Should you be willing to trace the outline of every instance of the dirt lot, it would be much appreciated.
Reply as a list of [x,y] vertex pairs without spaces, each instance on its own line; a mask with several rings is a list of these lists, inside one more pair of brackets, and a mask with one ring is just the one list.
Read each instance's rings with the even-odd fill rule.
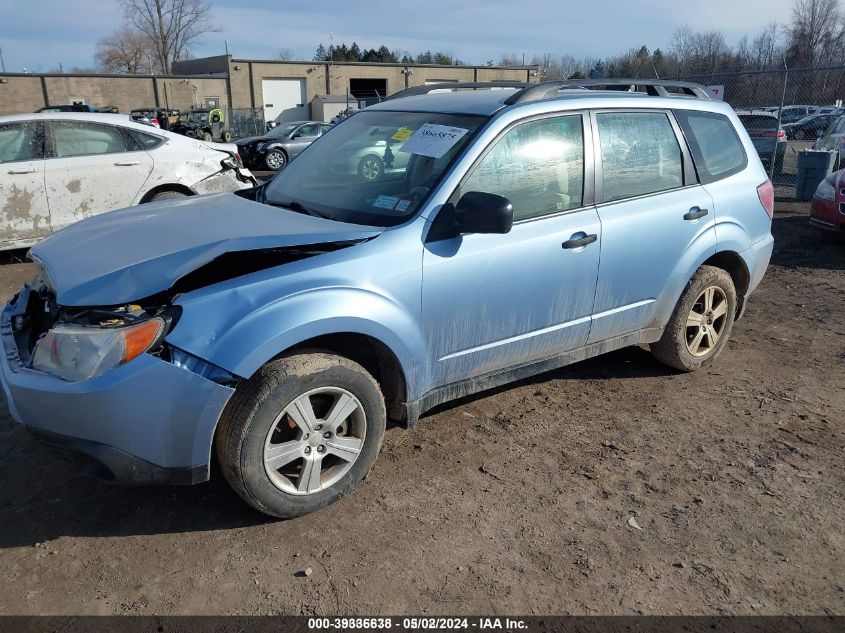
[[[774,229],[777,242],[772,265],[726,352],[711,370],[683,376],[659,366],[642,348],[624,350],[438,410],[409,431],[391,429],[373,473],[355,494],[316,515],[286,522],[267,521],[243,505],[220,479],[194,488],[121,488],[95,482],[31,439],[3,413],[0,419],[0,614],[292,613],[452,613],[845,614],[845,286],[845,244],[827,241],[807,228],[806,205],[779,203]],[[4,299],[33,273],[27,264],[0,265]],[[642,530],[628,526],[631,516]]]

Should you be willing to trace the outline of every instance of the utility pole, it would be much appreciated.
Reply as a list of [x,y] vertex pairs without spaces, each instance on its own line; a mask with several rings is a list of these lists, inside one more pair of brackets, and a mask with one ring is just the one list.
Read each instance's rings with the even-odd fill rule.
[[227,39],[224,40],[225,48],[225,53],[228,58],[229,55],[229,43]]
[[0,48],[0,70],[1,68],[4,74],[6,70],[4,59],[2,53],[2,48]]

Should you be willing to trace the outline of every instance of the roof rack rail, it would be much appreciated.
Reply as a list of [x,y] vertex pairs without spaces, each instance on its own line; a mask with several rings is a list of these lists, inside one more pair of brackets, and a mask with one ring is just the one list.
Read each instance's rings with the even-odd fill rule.
[[[472,82],[448,82],[417,86],[405,89],[387,97],[383,101],[426,94],[441,90],[508,88],[519,90],[507,98],[504,103],[508,105],[556,97],[561,89],[579,89],[602,88],[609,90],[632,92],[643,92],[652,96],[665,96],[685,97],[709,100],[710,96],[705,87],[699,84],[673,80],[614,78],[608,79],[560,80],[537,83],[529,83],[514,81]],[[678,92],[671,92],[666,88],[675,88]]]
[[381,101],[386,101],[394,99],[427,94],[433,91],[440,90],[473,89],[507,88],[524,89],[538,84],[532,84],[516,81],[492,81],[490,82],[447,82],[416,86],[405,89],[387,97]]
[[[506,105],[510,105],[523,102],[545,99],[555,97],[561,89],[594,88],[602,88],[609,90],[632,92],[643,92],[652,96],[678,96],[709,100],[710,96],[707,91],[702,85],[689,82],[657,79],[641,79],[616,78],[608,79],[563,80],[542,82],[537,84],[530,84],[504,101]],[[666,88],[676,88],[680,92],[669,92]]]

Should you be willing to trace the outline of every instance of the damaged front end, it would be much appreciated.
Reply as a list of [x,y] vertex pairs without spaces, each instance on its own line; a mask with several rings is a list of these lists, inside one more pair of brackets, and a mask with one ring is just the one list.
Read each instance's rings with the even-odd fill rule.
[[102,308],[63,308],[56,303],[54,291],[39,276],[33,283],[24,287],[14,300],[10,324],[19,361],[22,366],[58,377],[69,382],[77,382],[92,379],[134,359],[145,352],[159,357],[165,352],[164,339],[178,320],[180,308],[174,305],[132,304]]
[[227,156],[220,161],[221,170],[211,174],[190,186],[198,194],[205,194],[225,192],[249,188],[259,185],[259,180],[244,166],[239,154],[218,149]]
[[4,308],[0,317],[0,336],[4,353],[0,361],[0,377],[11,416],[44,442],[65,449],[95,475],[107,480],[141,484],[194,484],[208,479],[211,442],[216,424],[233,391],[222,376],[202,375],[177,361],[163,339],[179,320],[179,307],[171,305],[133,304],[103,308],[67,308],[57,305],[54,292],[41,278],[23,288]]

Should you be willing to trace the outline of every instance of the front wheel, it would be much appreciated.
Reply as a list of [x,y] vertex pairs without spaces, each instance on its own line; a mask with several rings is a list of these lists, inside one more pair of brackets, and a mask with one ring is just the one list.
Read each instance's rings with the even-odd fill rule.
[[270,149],[267,153],[264,160],[265,166],[268,170],[276,171],[284,167],[287,162],[287,157],[284,152],[278,149]]
[[690,372],[712,363],[725,346],[732,330],[737,306],[736,292],[731,276],[723,269],[703,265],[691,279],[680,298],[660,340],[651,346],[652,354],[661,362],[678,370]]
[[202,140],[206,142],[209,142],[213,141],[213,137],[211,133],[206,131],[201,133]]
[[793,134],[793,138],[796,140],[804,140],[805,136],[805,132],[802,130],[796,130]]
[[372,155],[368,155],[360,160],[357,170],[359,176],[368,181],[377,181],[381,176],[383,172],[383,163],[379,157]]
[[216,437],[217,455],[226,480],[245,501],[263,513],[280,518],[292,518],[313,512],[338,500],[356,487],[369,471],[380,449],[386,423],[384,399],[377,383],[359,364],[345,358],[321,351],[287,356],[263,366],[251,379],[240,385],[225,410]]

